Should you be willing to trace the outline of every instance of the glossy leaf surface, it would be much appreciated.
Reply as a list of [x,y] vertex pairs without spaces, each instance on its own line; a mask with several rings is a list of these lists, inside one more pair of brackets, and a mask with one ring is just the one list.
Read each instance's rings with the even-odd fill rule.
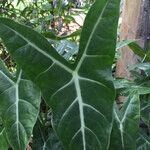
[[23,78],[22,77],[22,71],[20,71],[19,75],[16,77],[14,77],[10,74],[9,73],[1,61],[0,74],[0,116],[2,119],[2,123],[5,128],[5,133],[10,145],[12,146],[14,150],[25,150],[31,136],[33,127],[36,121],[39,110],[40,102],[40,92],[38,88],[30,81]]
[[34,128],[33,133],[33,140],[32,149],[35,150],[64,150],[59,140],[58,141],[58,137],[57,137],[55,132],[52,129],[45,126],[44,125],[43,123],[42,123],[38,120]]
[[141,134],[140,134],[139,138],[137,140],[137,150],[149,150],[150,148],[150,139],[147,135]]
[[115,92],[112,81],[111,72],[111,68],[114,58],[116,43],[116,35],[119,12],[119,0],[97,0],[88,13],[82,32],[77,61],[74,65],[70,64],[59,55],[52,46],[50,46],[47,40],[34,31],[27,27],[14,22],[8,19],[0,18],[0,36],[11,55],[14,57],[17,62],[28,75],[40,88],[42,90],[43,96],[46,101],[53,109],[53,126],[64,146],[65,150],[94,150],[104,150],[108,148],[112,124],[112,118],[113,104],[115,97]]
[[112,132],[111,137],[111,139],[110,150],[113,150],[118,148],[118,145],[120,150],[136,150],[136,140],[138,136],[139,132],[139,128],[138,126],[140,118],[140,103],[139,96],[138,92],[134,91],[132,91],[126,101],[122,109],[120,110],[118,110],[117,105],[114,111],[114,118],[115,118]]
[[3,150],[8,150],[8,146],[9,147],[7,139],[6,140],[5,128],[0,127],[0,149]]
[[132,43],[135,43],[136,40],[124,40],[119,42],[118,42],[116,46],[116,48],[117,50],[129,45]]

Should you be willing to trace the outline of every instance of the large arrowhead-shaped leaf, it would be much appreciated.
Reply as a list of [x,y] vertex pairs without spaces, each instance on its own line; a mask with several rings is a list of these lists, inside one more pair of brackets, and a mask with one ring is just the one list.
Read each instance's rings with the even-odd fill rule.
[[36,121],[40,104],[40,93],[37,87],[30,81],[22,78],[22,72],[19,73],[18,77],[14,77],[6,71],[2,65],[2,63],[0,63],[1,64],[0,71],[0,116],[2,119],[3,126],[5,127],[5,132],[8,140],[14,150],[25,150],[31,136],[33,127]]
[[72,65],[65,61],[49,44],[46,39],[45,39],[37,33],[33,31],[29,28],[14,22],[8,19],[0,18],[0,36],[8,50],[22,68],[35,83],[39,86],[43,93],[43,96],[47,102],[53,109],[53,126],[64,146],[66,150],[94,150],[106,150],[108,146],[112,124],[112,111],[115,95],[115,91],[111,79],[111,66],[114,58],[116,43],[116,34],[119,11],[119,0],[97,0],[91,9],[86,18],[82,33],[78,57],[76,63]]
[[138,136],[139,127],[138,126],[140,118],[140,103],[139,96],[138,92],[134,91],[132,91],[129,96],[122,109],[119,111],[117,107],[114,111],[114,114],[115,118],[112,132],[111,137],[111,139],[110,150],[118,149],[119,146],[119,150],[135,150],[136,148],[136,140]]

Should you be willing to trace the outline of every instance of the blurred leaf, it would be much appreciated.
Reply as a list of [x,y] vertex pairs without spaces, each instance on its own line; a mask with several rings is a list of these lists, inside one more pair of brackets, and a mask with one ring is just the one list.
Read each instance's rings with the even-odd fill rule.
[[129,66],[129,71],[134,70],[137,68],[138,69],[145,71],[149,71],[150,69],[150,63],[148,62],[146,63],[140,63]]
[[8,150],[9,145],[7,141],[5,132],[5,128],[0,127],[0,150]]
[[131,50],[137,55],[146,61],[150,61],[150,55],[142,48],[135,42],[133,42],[128,45]]
[[119,49],[125,46],[129,46],[130,49],[137,55],[143,59],[143,57],[145,61],[150,61],[150,54],[148,50],[147,53],[144,49],[137,44],[137,40],[123,40],[125,41],[118,42],[116,48],[117,49]]
[[21,1],[24,5],[24,0],[18,0],[17,5],[17,7],[20,3]]
[[144,134],[140,134],[140,136],[137,140],[137,150],[149,150],[150,148],[150,137],[148,137],[148,136]]
[[149,128],[150,130],[150,95],[147,95],[146,100],[145,99],[141,99],[141,118],[144,122]]
[[134,64],[128,67],[128,68],[132,75],[134,75],[134,78],[136,76],[137,77],[138,75],[138,80],[148,81],[150,77],[150,63],[148,62],[146,63],[140,63]]
[[14,150],[25,150],[31,136],[33,127],[36,121],[37,115],[39,111],[41,94],[39,90],[31,81],[24,78],[23,79],[22,71],[18,70],[19,74],[13,77],[5,67],[3,63],[0,63],[0,116],[2,120],[3,126],[4,126],[6,135],[10,145],[12,146]]
[[115,107],[114,112],[114,118],[115,118],[113,127],[111,137],[110,147],[109,150],[117,150],[119,145],[119,150],[136,150],[136,140],[138,136],[139,129],[138,125],[140,118],[140,103],[139,96],[137,91],[132,91],[128,97],[124,104],[122,109],[120,110],[118,110],[117,106]]
[[46,11],[50,11],[52,8],[51,4],[47,3],[42,5],[42,10]]
[[125,79],[117,79],[113,81],[115,88],[116,89],[127,88],[133,85],[134,83],[135,82]]
[[32,149],[35,150],[63,150],[63,148],[61,144],[58,139],[58,138],[54,132],[53,129],[46,128],[43,124],[42,126],[42,123],[38,120],[34,128],[33,135],[33,142]]
[[78,30],[69,35],[65,36],[58,36],[54,34],[55,33],[48,31],[50,32],[45,32],[44,35],[46,38],[57,40],[62,40],[67,38],[71,38],[75,36],[79,36],[81,33],[81,29],[78,29]]
[[131,43],[135,42],[137,40],[124,40],[119,42],[118,42],[116,46],[116,48],[117,50],[124,47],[125,46],[127,46]]

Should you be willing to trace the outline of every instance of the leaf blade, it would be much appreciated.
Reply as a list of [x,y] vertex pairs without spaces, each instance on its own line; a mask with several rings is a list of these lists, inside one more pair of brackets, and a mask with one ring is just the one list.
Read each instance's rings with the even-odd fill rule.
[[[83,40],[80,44],[79,58],[74,66],[68,68],[71,70],[66,69],[67,65],[62,67],[61,63],[64,64],[62,59],[56,59],[59,61],[52,60],[52,59],[38,53],[37,47],[33,46],[24,48],[18,49],[17,47],[15,54],[13,51],[12,45],[9,48],[9,44],[13,44],[13,43],[10,39],[10,43],[3,37],[4,35],[0,27],[0,35],[5,43],[6,46],[10,52],[15,58],[18,63],[30,77],[41,89],[45,100],[53,108],[53,126],[64,146],[66,150],[73,149],[71,150],[81,149],[85,150],[90,149],[93,147],[97,150],[102,149],[108,149],[109,141],[112,125],[112,114],[113,104],[115,97],[115,90],[112,82],[111,67],[114,57],[115,51],[117,22],[119,14],[119,0],[103,0],[101,4],[97,0],[86,20],[93,18],[91,13],[94,9],[94,15],[97,16],[93,23],[97,23],[94,29],[90,28],[89,32],[91,36],[87,41],[85,40],[86,45],[84,45]],[[11,21],[16,31],[24,30],[24,26],[19,25]],[[86,31],[87,25],[85,25],[82,35],[82,39],[89,34],[83,33]],[[40,45],[39,44],[43,45],[39,39],[34,44]],[[31,30],[25,36],[30,36],[31,32],[35,35]],[[20,36],[18,37],[24,44],[24,39]],[[43,46],[40,50],[44,51],[43,53],[47,52]],[[53,50],[52,56],[58,58]],[[4,23],[0,18],[0,24],[6,24]],[[96,37],[99,33],[102,37]],[[102,11],[98,11],[100,7]],[[34,56],[32,53],[37,53]],[[89,55],[82,55],[83,53]],[[107,43],[106,48],[104,45]],[[112,24],[110,29],[110,23]],[[36,36],[40,36],[37,33]],[[95,44],[93,47],[93,41]],[[100,45],[95,43],[100,43]],[[109,23],[106,21],[109,20]],[[31,54],[31,58],[29,54]]]
[[[137,91],[132,91],[129,96],[123,107],[121,111],[119,111],[117,107],[114,111],[114,117],[115,117],[113,130],[112,132],[111,139],[110,150],[118,147],[119,145],[121,150],[126,150],[131,149],[135,150],[136,148],[136,140],[138,136],[139,127],[138,125],[140,118],[140,104],[139,95]],[[118,138],[117,139],[117,140],[114,139]],[[119,139],[118,137],[119,135]]]
[[37,118],[38,111],[40,104],[40,94],[39,90],[31,81],[23,79],[21,79],[21,71],[17,81],[16,82],[12,80],[0,70],[0,84],[1,82],[0,91],[0,97],[1,101],[0,102],[0,115],[2,119],[3,126],[5,127],[5,133],[10,145],[15,149],[13,150],[25,150],[29,141],[30,137],[32,133],[32,130]]

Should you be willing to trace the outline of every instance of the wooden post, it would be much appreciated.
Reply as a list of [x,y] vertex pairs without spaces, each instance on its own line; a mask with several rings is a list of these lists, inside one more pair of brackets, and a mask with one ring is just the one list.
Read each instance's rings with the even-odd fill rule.
[[[124,0],[123,6],[122,17],[122,22],[120,30],[120,40],[133,39],[140,39],[140,44],[142,47],[146,47],[147,39],[149,38],[147,38],[150,32],[149,28],[150,20],[149,22],[150,11],[149,2],[150,0]],[[135,56],[131,50],[127,47],[125,47],[120,50],[119,51],[121,55],[121,57],[118,61],[116,65],[116,76],[125,78],[130,79],[132,78],[131,75],[128,70],[128,66],[137,63],[137,56]]]

